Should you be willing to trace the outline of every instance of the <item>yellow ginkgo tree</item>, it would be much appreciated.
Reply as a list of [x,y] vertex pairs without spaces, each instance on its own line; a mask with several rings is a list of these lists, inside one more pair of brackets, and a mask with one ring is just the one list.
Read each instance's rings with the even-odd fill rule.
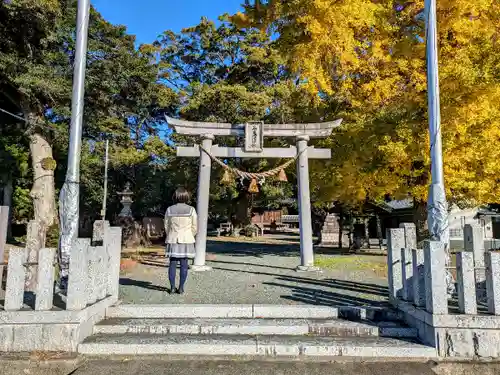
[[[317,93],[318,101],[327,100],[338,103],[335,115],[344,117],[344,127],[326,142],[333,150],[333,158],[328,167],[314,168],[313,184],[320,184],[318,190],[323,200],[336,200],[352,205],[358,205],[367,200],[378,200],[389,194],[396,198],[411,196],[418,202],[426,203],[430,172],[426,78],[424,1],[352,0],[271,0],[248,2],[244,12],[233,16],[233,21],[243,27],[256,26],[277,36],[276,42],[292,68],[310,90]],[[496,0],[438,0],[438,41],[445,184],[451,202],[473,205],[500,201],[500,3]]]

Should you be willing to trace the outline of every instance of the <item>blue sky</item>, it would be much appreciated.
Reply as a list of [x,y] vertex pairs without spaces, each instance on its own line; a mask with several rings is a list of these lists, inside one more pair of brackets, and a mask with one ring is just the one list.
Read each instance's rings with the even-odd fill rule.
[[216,20],[219,15],[226,12],[230,13],[234,13],[241,9],[241,4],[244,0],[143,0],[139,1],[135,0],[91,0],[92,5],[103,15],[105,19],[114,24],[119,24],[126,25],[130,34],[137,35],[137,43],[150,43],[155,40],[157,36],[168,29],[178,32],[185,27],[196,25],[202,16],[205,16],[212,20]]

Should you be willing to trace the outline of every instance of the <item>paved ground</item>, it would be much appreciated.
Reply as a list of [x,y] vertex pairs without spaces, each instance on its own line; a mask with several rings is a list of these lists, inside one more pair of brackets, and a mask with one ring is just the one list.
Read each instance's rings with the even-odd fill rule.
[[412,362],[384,360],[376,361],[365,361],[357,359],[340,358],[334,361],[330,361],[270,360],[218,359],[196,358],[168,358],[164,357],[152,358],[135,357],[127,358],[110,358],[95,360],[81,356],[73,359],[47,361],[38,359],[12,358],[7,358],[3,355],[0,359],[0,375],[17,375],[21,374],[34,375],[137,375],[288,375],[462,375],[495,375],[500,374],[500,363],[476,363],[472,362],[452,363]]
[[305,362],[249,361],[201,361],[193,360],[188,362],[182,361],[173,361],[165,362],[158,360],[134,360],[130,361],[114,362],[107,361],[89,362],[75,372],[74,375],[93,375],[97,373],[105,375],[171,375],[253,375],[257,374],[264,375],[372,375],[435,375],[429,364],[413,363],[399,364],[385,362],[375,363],[324,363]]
[[120,297],[124,303],[154,304],[158,303],[221,304],[278,304],[363,305],[379,306],[386,304],[387,284],[385,269],[385,257],[378,255],[361,255],[337,254],[335,249],[318,250],[317,260],[324,268],[323,273],[299,273],[294,270],[300,262],[299,249],[299,239],[297,235],[268,238],[259,240],[229,239],[211,240],[208,244],[209,260],[207,264],[214,268],[211,272],[190,272],[185,296],[168,295],[165,289],[168,285],[166,263],[161,251],[156,254],[149,253],[141,255],[138,261],[124,261],[126,268],[122,271]]

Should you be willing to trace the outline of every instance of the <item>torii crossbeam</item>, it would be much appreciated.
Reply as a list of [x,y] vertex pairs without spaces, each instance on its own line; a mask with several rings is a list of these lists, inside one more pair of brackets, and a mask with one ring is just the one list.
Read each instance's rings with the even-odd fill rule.
[[[308,141],[312,138],[325,138],[331,135],[333,129],[341,125],[342,119],[331,122],[303,124],[265,124],[261,122],[242,124],[237,124],[187,121],[166,117],[168,123],[178,134],[201,136],[203,149],[207,150],[212,156],[224,158],[293,158],[298,156],[297,164],[300,237],[301,263],[297,268],[298,271],[318,271],[314,264],[313,240],[309,178],[309,159],[331,159],[331,149],[317,149],[313,147],[308,147]],[[198,215],[198,234],[196,240],[196,255],[193,270],[198,271],[211,270],[206,264],[206,248],[211,162],[211,158],[198,145],[190,147],[177,147],[177,157],[200,157],[200,162],[198,184],[197,209]],[[221,147],[212,144],[215,136],[245,136],[245,147]],[[297,145],[287,148],[263,148],[263,137],[286,138],[294,138]]]

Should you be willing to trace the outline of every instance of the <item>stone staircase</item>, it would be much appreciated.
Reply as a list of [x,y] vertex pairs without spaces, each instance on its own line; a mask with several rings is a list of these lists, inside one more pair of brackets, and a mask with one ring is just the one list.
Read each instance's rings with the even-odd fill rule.
[[79,345],[79,353],[89,355],[187,355],[212,356],[326,357],[346,356],[351,357],[436,358],[436,349],[418,343],[416,330],[398,321],[393,311],[384,309],[340,309],[317,306],[269,306],[257,305],[235,306],[174,305],[151,306],[123,305],[108,309],[108,318],[94,327],[94,334]]

